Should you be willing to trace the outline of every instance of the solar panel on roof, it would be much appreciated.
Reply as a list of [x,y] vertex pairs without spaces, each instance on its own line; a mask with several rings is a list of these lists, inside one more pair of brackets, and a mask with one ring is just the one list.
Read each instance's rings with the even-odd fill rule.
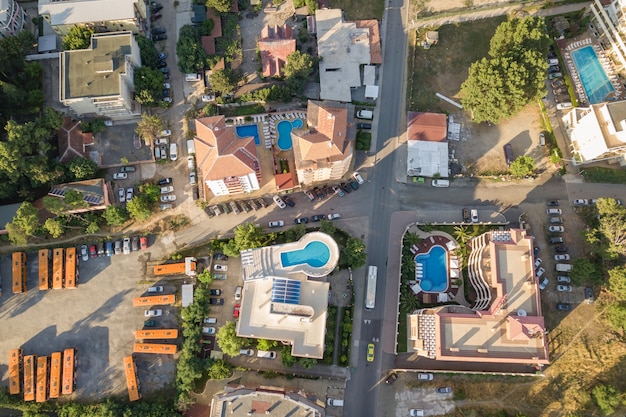
[[272,290],[271,301],[289,304],[299,304],[301,284],[300,281],[292,280],[281,278],[275,278],[272,285]]

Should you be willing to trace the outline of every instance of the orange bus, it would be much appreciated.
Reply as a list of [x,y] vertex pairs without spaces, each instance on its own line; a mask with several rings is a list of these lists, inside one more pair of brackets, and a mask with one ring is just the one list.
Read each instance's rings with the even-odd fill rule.
[[134,343],[134,353],[143,353],[164,354],[175,354],[177,350],[177,345],[173,344],[156,344]]
[[26,282],[27,278],[26,263],[26,252],[14,252],[12,255],[12,286],[14,294],[26,292],[27,290]]
[[48,371],[48,356],[39,356],[37,359],[37,374],[36,397],[36,402],[43,402],[47,401],[47,393]]
[[57,398],[60,396],[61,386],[61,374],[62,352],[53,352],[51,355],[50,368],[49,391],[49,398]]
[[135,339],[174,339],[178,337],[178,329],[158,329],[154,330],[135,330]]
[[140,388],[138,382],[136,366],[132,356],[124,357],[124,366],[126,377],[129,398],[130,402],[139,400],[141,397]]
[[77,288],[77,259],[76,257],[77,251],[75,247],[70,247],[65,250],[65,275],[64,288]]
[[49,264],[51,252],[47,249],[39,250],[39,290],[46,290],[50,289],[49,274]]
[[21,370],[23,362],[23,350],[20,348],[16,349],[9,350],[9,374],[10,394],[19,394],[21,390],[21,383],[20,378],[21,374]]
[[185,262],[180,262],[178,263],[173,263],[165,264],[154,266],[154,274],[157,275],[185,274],[186,270]]
[[133,299],[133,306],[142,306],[163,305],[167,305],[174,304],[175,300],[175,294],[171,294],[169,295],[161,295],[153,296],[137,297]]
[[64,349],[63,360],[62,385],[62,394],[64,395],[73,393],[75,388],[75,376],[76,354],[76,349],[72,348]]
[[54,289],[63,289],[63,275],[64,253],[64,248],[55,248],[53,251],[53,264],[52,287]]
[[24,393],[24,401],[35,401],[35,379],[36,355],[29,355],[24,357],[24,381],[23,385]]

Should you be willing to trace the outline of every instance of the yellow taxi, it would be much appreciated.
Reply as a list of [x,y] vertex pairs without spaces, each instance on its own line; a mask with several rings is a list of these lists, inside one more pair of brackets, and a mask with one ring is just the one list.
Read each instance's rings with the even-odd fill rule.
[[367,362],[372,362],[374,361],[374,357],[375,345],[371,343],[369,343],[367,349],[367,358],[366,356]]

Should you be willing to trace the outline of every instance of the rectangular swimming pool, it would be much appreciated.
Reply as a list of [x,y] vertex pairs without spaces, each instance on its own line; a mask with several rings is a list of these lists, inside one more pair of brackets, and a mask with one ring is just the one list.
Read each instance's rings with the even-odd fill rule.
[[571,52],[571,56],[579,75],[590,104],[594,104],[606,101],[610,94],[614,92],[614,88],[611,83],[596,54],[592,46],[587,46]]

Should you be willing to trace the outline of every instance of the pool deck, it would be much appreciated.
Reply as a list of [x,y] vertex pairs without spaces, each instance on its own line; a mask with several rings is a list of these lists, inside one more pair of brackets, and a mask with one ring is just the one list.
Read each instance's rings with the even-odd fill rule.
[[590,104],[579,75],[577,69],[571,56],[571,52],[589,46],[593,47],[599,61],[614,89],[613,98],[617,100],[625,97],[624,90],[616,71],[613,65],[603,51],[601,46],[589,37],[583,37],[580,39],[568,39],[563,47],[559,41],[559,46],[572,81],[574,85],[578,102],[582,105],[586,106]]

